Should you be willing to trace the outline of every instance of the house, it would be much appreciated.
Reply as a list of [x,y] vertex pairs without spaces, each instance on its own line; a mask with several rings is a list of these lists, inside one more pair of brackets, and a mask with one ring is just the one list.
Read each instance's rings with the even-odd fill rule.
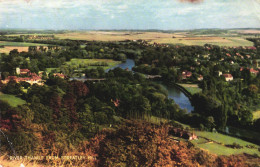
[[257,75],[259,72],[258,70],[253,70],[255,69],[251,68],[249,70],[251,74]]
[[227,53],[226,54],[227,57],[231,57],[231,54]]
[[53,76],[63,78],[64,80],[65,76],[65,75],[61,73],[53,73]]
[[199,75],[198,79],[197,77],[198,81],[202,81],[203,80],[203,76],[201,75]]
[[233,80],[233,76],[230,74],[223,74],[223,76],[224,76],[226,81],[232,81]]
[[252,57],[249,55],[244,56],[247,57],[249,59]]
[[115,107],[118,107],[120,103],[120,100],[116,99],[116,100],[111,99],[112,102],[114,103]]
[[256,47],[247,47],[247,49],[252,50],[256,50]]
[[222,72],[221,71],[217,71],[218,76],[221,76],[222,74]]
[[42,85],[44,84],[40,76],[39,76],[35,73],[28,73],[29,77],[21,77],[13,76],[9,76],[4,80],[2,80],[3,85],[4,84],[8,84],[7,83],[12,80],[18,83],[21,82],[26,82],[32,85],[35,84]]
[[193,133],[191,133],[182,129],[178,128],[171,127],[169,133],[174,136],[175,136],[189,140],[195,140],[199,138]]
[[25,75],[31,72],[30,71],[29,69],[20,69],[20,73],[21,75]]
[[20,69],[18,66],[16,69],[16,74],[21,75],[25,75],[29,73],[31,71],[28,69]]
[[[252,68],[248,69],[250,68],[247,68],[251,74],[256,75],[258,75],[259,71]],[[241,66],[240,71],[243,71],[245,69],[242,67]]]
[[181,79],[185,79],[188,78],[192,76],[192,72],[188,71],[183,71],[181,77],[183,78]]
[[205,55],[203,55],[204,60],[205,59],[209,58],[209,54]]

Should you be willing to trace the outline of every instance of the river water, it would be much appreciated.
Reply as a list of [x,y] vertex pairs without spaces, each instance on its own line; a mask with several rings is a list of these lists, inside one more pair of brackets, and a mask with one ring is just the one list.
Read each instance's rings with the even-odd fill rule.
[[127,69],[128,67],[128,70],[132,71],[132,69],[135,65],[135,64],[134,60],[130,59],[127,59],[126,62],[119,64],[111,68],[106,70],[107,73],[109,70],[112,70],[118,67],[122,68],[123,69]]
[[168,91],[168,98],[173,99],[177,105],[178,104],[181,107],[179,108],[186,109],[189,113],[194,110],[194,108],[191,104],[188,97],[181,91],[177,88],[173,86],[168,86],[164,84],[160,83],[159,83],[162,87]]
[[[168,91],[168,98],[173,99],[177,105],[178,104],[182,109],[187,109],[188,112],[190,112],[194,109],[189,100],[185,95],[184,93],[179,90],[179,89],[173,86],[167,86],[161,83],[156,82],[156,83],[161,85],[162,87]],[[135,66],[135,62],[131,59],[127,59],[126,62],[120,64],[107,70],[106,71],[106,72],[117,67],[124,69],[129,68],[127,69],[132,70],[132,66],[133,67]]]

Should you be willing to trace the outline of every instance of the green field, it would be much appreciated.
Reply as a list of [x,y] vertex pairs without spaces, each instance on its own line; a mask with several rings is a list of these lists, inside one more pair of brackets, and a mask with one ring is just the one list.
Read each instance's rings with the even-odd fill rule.
[[187,91],[193,95],[193,94],[201,92],[202,90],[203,89],[199,88],[197,84],[178,84],[183,87],[187,90]]
[[[234,137],[232,137],[225,135],[217,133],[208,132],[202,131],[195,131],[195,134],[200,138],[197,140],[193,140],[192,142],[195,146],[208,151],[215,154],[220,155],[227,155],[236,154],[245,153],[252,154],[250,155],[256,154],[259,156],[260,156],[260,152],[256,149],[260,147],[259,146]],[[227,144],[234,144],[232,143],[236,143],[244,147],[241,149],[235,149],[228,147],[224,146]],[[248,145],[253,146],[257,147],[255,148],[249,148],[245,147]],[[209,139],[210,140],[206,140],[205,138]]]
[[21,105],[26,103],[26,101],[22,100],[22,99],[15,96],[14,95],[4,94],[1,92],[0,93],[0,99],[9,103],[12,107],[17,107],[15,106]]
[[122,62],[120,61],[115,61],[111,59],[72,59],[68,62],[67,62],[59,68],[47,68],[46,71],[47,72],[49,73],[50,72],[53,70],[60,71],[62,67],[63,68],[67,68],[67,67],[71,68],[75,70],[81,71],[82,70],[94,68],[100,67],[104,68],[104,70],[111,68]]
[[0,46],[19,46],[23,47],[34,46],[47,46],[47,44],[42,44],[34,43],[20,42],[14,42],[4,41],[0,41]]

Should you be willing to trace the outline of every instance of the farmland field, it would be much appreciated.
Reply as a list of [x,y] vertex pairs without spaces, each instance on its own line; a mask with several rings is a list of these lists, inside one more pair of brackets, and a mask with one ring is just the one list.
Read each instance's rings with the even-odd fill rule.
[[28,47],[26,46],[5,46],[4,48],[0,48],[0,53],[4,53],[9,54],[10,51],[14,49],[17,49],[19,53],[20,52],[24,52],[23,51],[27,52],[28,51]]
[[61,39],[67,39],[88,40],[93,41],[91,40],[100,41],[111,41],[134,40],[139,40],[137,39],[146,40],[150,42],[151,43],[155,43],[153,42],[166,44],[189,45],[201,45],[201,46],[207,43],[222,46],[253,46],[253,43],[247,40],[242,37],[217,36],[207,35],[209,36],[195,36],[186,32],[171,33],[153,32],[112,32],[94,31],[90,31],[88,32],[72,32],[61,34],[56,34],[55,37],[57,37]]
[[[87,40],[106,41],[112,41],[131,40],[136,40],[140,39],[145,40],[151,40],[159,38],[173,38],[171,37],[175,34],[168,33],[152,32],[112,32],[94,31],[90,31],[88,32],[73,32],[61,34],[56,34],[55,36],[61,39],[70,39]],[[177,34],[174,36],[183,37],[185,36],[178,34]]]
[[222,46],[253,46],[253,43],[242,38],[238,37],[190,37],[184,38],[163,38],[152,40],[152,42],[173,44],[186,45],[198,45],[202,46],[206,44],[210,44]]
[[4,41],[0,41],[0,46],[4,46],[4,48],[0,48],[0,53],[4,53],[8,54],[11,50],[16,49],[20,52],[26,51],[25,52],[29,51],[28,50],[28,47],[31,46],[46,46],[46,44],[38,44],[34,43],[18,42],[14,42]]

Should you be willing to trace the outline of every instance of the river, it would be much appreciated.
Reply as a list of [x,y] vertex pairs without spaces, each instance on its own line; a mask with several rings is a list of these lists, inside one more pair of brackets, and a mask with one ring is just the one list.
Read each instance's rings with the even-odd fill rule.
[[[194,109],[189,100],[188,97],[187,98],[183,92],[182,92],[177,88],[173,86],[166,86],[166,85],[159,82],[155,82],[158,84],[159,84],[168,91],[168,98],[173,99],[177,105],[178,104],[182,109],[187,109],[188,112],[190,112]],[[131,59],[127,59],[126,62],[120,64],[107,70],[106,71],[106,72],[113,69],[117,67],[124,69],[128,68],[130,71],[135,66],[135,62]]]
[[118,67],[122,68],[123,69],[127,69],[128,67],[128,70],[132,71],[132,69],[135,65],[135,64],[134,60],[130,59],[127,59],[126,62],[119,64],[113,67],[106,70],[107,73],[109,70],[112,70]]

